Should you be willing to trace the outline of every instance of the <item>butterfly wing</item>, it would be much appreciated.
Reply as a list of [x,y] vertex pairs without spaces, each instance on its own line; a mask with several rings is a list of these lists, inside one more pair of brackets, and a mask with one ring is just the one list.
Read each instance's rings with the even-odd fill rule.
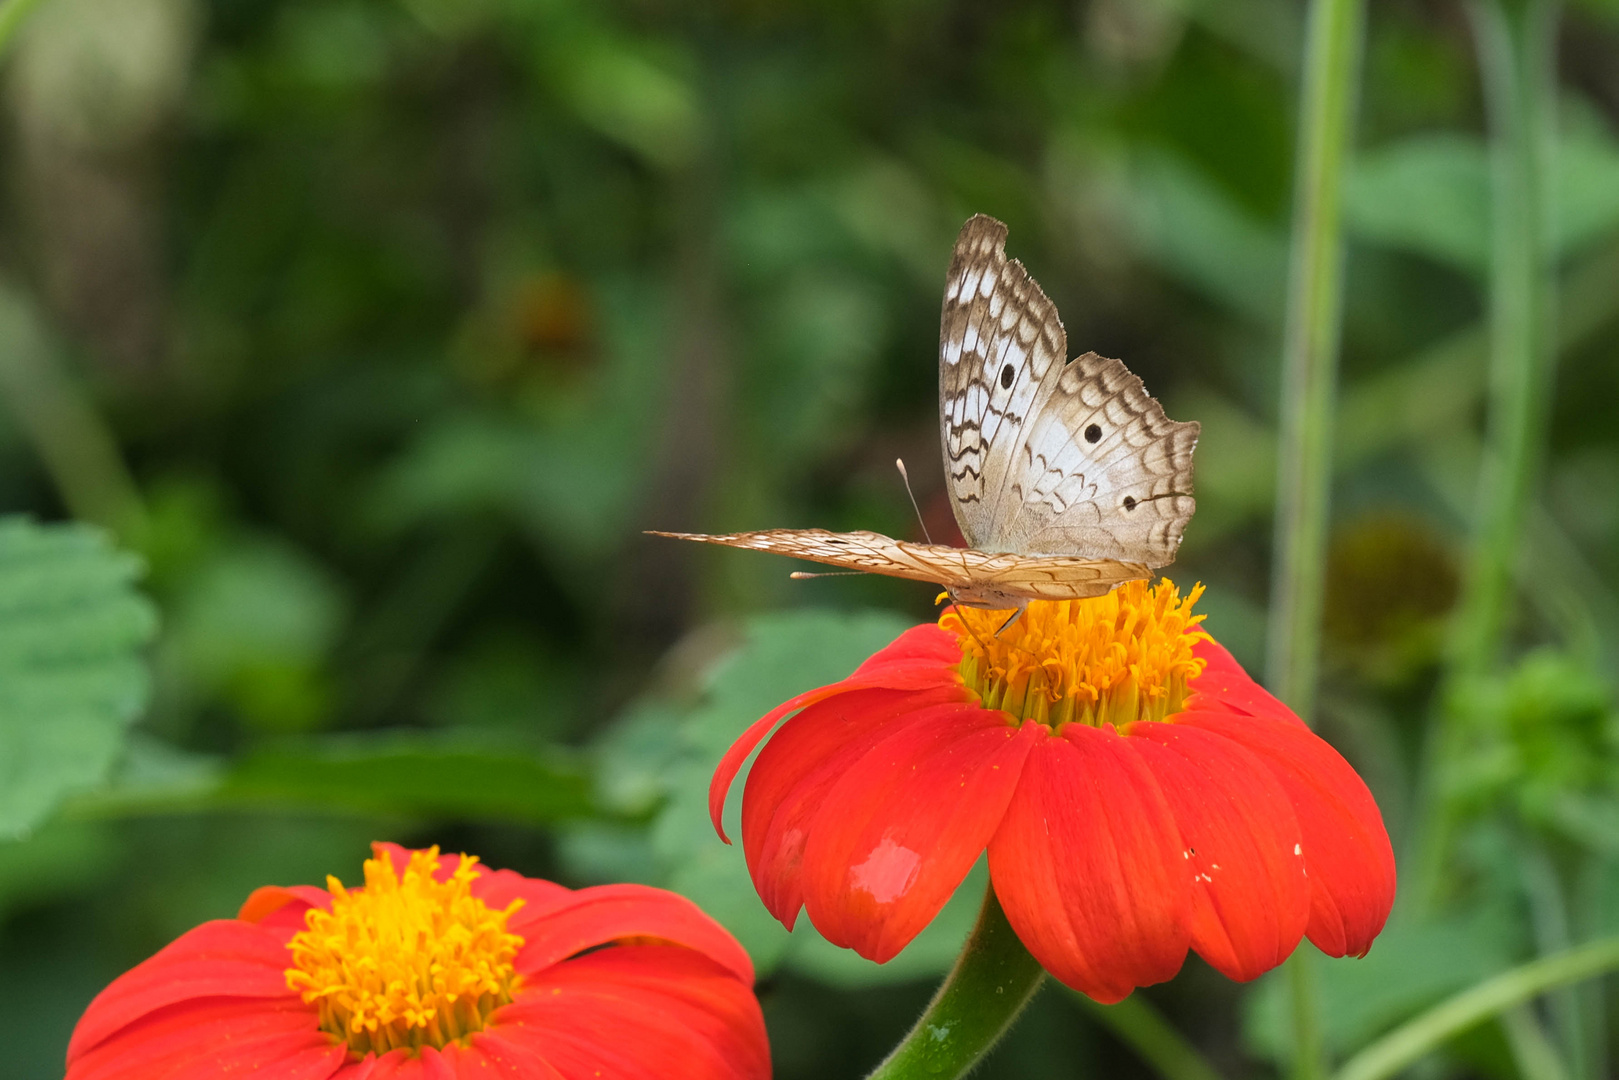
[[965,224],[957,240],[947,280],[941,323],[941,439],[952,504],[968,544],[988,551],[1072,556],[1157,567],[1171,563],[1193,510],[1192,457],[1200,426],[1173,422],[1122,363],[1090,353],[1066,364],[1066,335],[1054,306],[1020,263],[1004,256],[1005,225],[979,214]]
[[1193,454],[1201,428],[1196,422],[1174,422],[1121,361],[1088,353],[1063,367],[1052,392],[1038,401],[1023,429],[1013,471],[996,504],[997,544],[1013,550],[1037,553],[1083,552],[1086,556],[1165,566],[1172,562],[1196,505],[1193,495]]
[[1061,600],[1103,595],[1124,581],[1150,576],[1150,569],[1142,564],[1074,556],[1032,557],[902,541],[872,532],[837,533],[818,529],[779,529],[719,535],[658,532],[654,535],[775,553],[849,569],[935,583],[950,589],[961,603],[999,609],[1014,607],[1029,599]]
[[957,521],[970,548],[1006,550],[996,545],[995,502],[1006,486],[1023,429],[1045,383],[1054,380],[1066,355],[1066,335],[1055,307],[1018,261],[1005,258],[1006,225],[978,214],[964,224],[952,254],[942,307],[939,369],[941,440],[946,480]]

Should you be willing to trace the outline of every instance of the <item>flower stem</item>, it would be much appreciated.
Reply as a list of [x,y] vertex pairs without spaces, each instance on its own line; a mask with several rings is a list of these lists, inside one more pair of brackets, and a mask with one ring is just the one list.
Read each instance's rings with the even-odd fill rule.
[[[1324,589],[1331,468],[1332,420],[1343,290],[1342,182],[1350,146],[1364,14],[1362,0],[1311,0],[1296,164],[1292,243],[1282,361],[1278,487],[1266,674],[1269,687],[1308,723],[1313,713]],[[1293,1074],[1296,1080],[1315,1080],[1325,1072],[1312,975],[1305,956],[1295,955],[1289,962],[1293,1024]]]
[[1573,984],[1619,968],[1619,937],[1603,939],[1521,965],[1475,985],[1424,1012],[1365,1047],[1339,1069],[1332,1080],[1383,1080],[1400,1072],[1451,1037],[1493,1016],[1553,988]]
[[1165,1080],[1221,1080],[1220,1075],[1200,1052],[1166,1020],[1160,1012],[1139,992],[1113,1005],[1103,1005],[1076,991],[1069,991],[1070,995],[1100,1023],[1134,1051]]
[[994,892],[990,886],[974,928],[954,966],[920,1019],[890,1055],[870,1074],[868,1080],[896,1080],[915,1077],[946,1078],[962,1076],[978,1062],[1006,1032],[1040,984],[1045,972],[1012,930]]
[[1496,657],[1508,620],[1512,576],[1530,502],[1530,488],[1540,463],[1551,383],[1552,261],[1548,234],[1550,127],[1554,93],[1556,4],[1551,0],[1528,0],[1510,14],[1503,0],[1483,0],[1470,6],[1492,137],[1492,252],[1489,291],[1490,365],[1486,443],[1479,484],[1473,549],[1453,634],[1451,663],[1457,676],[1487,672]]
[[1333,403],[1339,339],[1343,273],[1342,180],[1349,148],[1363,22],[1362,0],[1312,0],[1301,111],[1286,322],[1284,331],[1275,553],[1266,674],[1269,687],[1307,722],[1312,714],[1318,657],[1330,481]]

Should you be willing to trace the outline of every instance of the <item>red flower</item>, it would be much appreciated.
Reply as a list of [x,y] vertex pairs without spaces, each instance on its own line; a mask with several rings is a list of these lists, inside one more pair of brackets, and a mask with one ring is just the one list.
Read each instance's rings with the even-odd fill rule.
[[365,868],[365,888],[266,887],[249,896],[237,919],[205,922],[116,980],[93,1001],[76,1027],[68,1052],[67,1080],[206,1080],[238,1074],[281,1080],[453,1080],[476,1077],[534,1080],[610,1077],[763,1078],[770,1074],[769,1051],[749,959],[736,940],[689,901],[661,889],[617,884],[578,890],[477,865],[477,859],[377,844]]
[[998,637],[1005,614],[948,608],[937,624],[912,628],[841,682],[798,695],[755,723],[729,750],[711,781],[710,809],[717,830],[731,782],[750,752],[791,712],[760,753],[746,781],[741,814],[744,849],[756,889],[771,912],[790,929],[802,907],[825,938],[880,963],[897,954],[934,916],[987,846],[992,884],[1011,924],[1034,956],[1063,983],[1107,1003],[1176,974],[1189,947],[1232,979],[1250,980],[1286,959],[1304,934],[1329,955],[1364,954],[1386,921],[1395,890],[1394,857],[1378,810],[1364,783],[1342,757],[1250,678],[1189,612],[1202,587],[1182,601],[1172,584],[1133,582],[1102,598],[1036,604]]

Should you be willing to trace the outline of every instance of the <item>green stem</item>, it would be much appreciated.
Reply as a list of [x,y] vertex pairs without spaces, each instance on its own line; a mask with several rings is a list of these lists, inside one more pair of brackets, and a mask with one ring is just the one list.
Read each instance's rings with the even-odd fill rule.
[[1453,635],[1452,675],[1464,677],[1489,671],[1499,650],[1509,615],[1512,574],[1542,456],[1553,358],[1550,316],[1553,305],[1553,264],[1547,232],[1551,111],[1554,98],[1556,5],[1550,0],[1527,0],[1516,25],[1500,0],[1483,0],[1471,8],[1492,139],[1492,253],[1489,300],[1491,359],[1485,455],[1481,470],[1473,549]]
[[[1342,182],[1350,146],[1364,15],[1362,0],[1311,0],[1296,165],[1292,244],[1282,358],[1278,488],[1266,676],[1270,688],[1308,722],[1313,714],[1324,584],[1332,453],[1332,421],[1343,290]],[[1326,1071],[1308,959],[1296,956],[1289,964],[1293,1003],[1295,1079],[1315,1080]]]
[[1296,1080],[1315,1080],[1326,1075],[1326,1049],[1321,1029],[1314,957],[1302,942],[1285,963],[1293,1038],[1291,1072]]
[[1172,1026],[1154,1006],[1138,992],[1113,1005],[1103,1005],[1076,991],[1069,991],[1071,997],[1166,1080],[1221,1080],[1220,1075],[1200,1052]]
[[1451,1037],[1491,1017],[1552,989],[1619,969],[1619,937],[1597,941],[1524,964],[1471,987],[1423,1013],[1361,1050],[1338,1070],[1332,1080],[1383,1080],[1400,1072]]
[[1332,418],[1340,328],[1343,271],[1342,180],[1349,149],[1363,20],[1362,0],[1312,0],[1300,126],[1288,299],[1283,345],[1275,556],[1266,673],[1270,687],[1307,721],[1312,713],[1318,658],[1331,467]]
[[979,918],[953,968],[924,1013],[904,1039],[870,1075],[868,1080],[897,1080],[916,1077],[945,1078],[962,1076],[973,1067],[1008,1029],[1039,986],[1045,972],[1011,929],[992,887],[987,890]]
[[1413,891],[1421,906],[1436,904],[1456,816],[1444,794],[1447,778],[1467,745],[1471,711],[1466,700],[1467,686],[1494,669],[1509,623],[1514,572],[1531,505],[1532,484],[1540,469],[1554,362],[1554,260],[1549,241],[1549,178],[1555,96],[1556,0],[1526,0],[1509,13],[1503,0],[1477,0],[1470,8],[1491,136],[1492,185],[1491,262],[1488,300],[1490,349],[1487,419],[1471,551],[1451,631],[1450,648],[1424,780],[1426,788]]
[[1501,1025],[1506,1036],[1518,1072],[1522,1080],[1571,1080],[1559,1054],[1529,1006],[1522,1003],[1501,1013]]

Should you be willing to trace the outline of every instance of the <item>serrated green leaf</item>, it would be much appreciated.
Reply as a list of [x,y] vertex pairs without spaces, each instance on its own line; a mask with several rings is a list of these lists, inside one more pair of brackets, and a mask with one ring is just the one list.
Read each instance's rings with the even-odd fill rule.
[[121,749],[126,728],[143,710],[149,693],[148,672],[140,651],[155,631],[154,607],[132,586],[141,566],[134,556],[115,550],[101,531],[79,524],[41,525],[22,517],[0,519],[0,837],[19,837],[38,825],[67,793],[94,786],[106,776]]

